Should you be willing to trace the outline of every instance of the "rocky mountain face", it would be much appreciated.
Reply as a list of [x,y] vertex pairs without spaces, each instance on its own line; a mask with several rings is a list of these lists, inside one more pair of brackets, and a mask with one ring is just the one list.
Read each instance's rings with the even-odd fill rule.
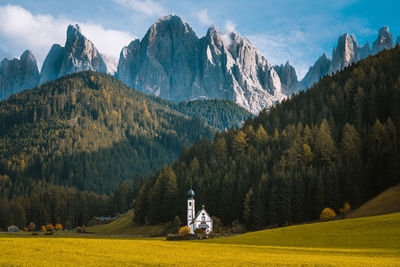
[[400,45],[400,36],[398,36],[396,43],[396,45]]
[[93,70],[99,72],[106,72],[107,68],[102,56],[91,41],[89,40],[82,34],[78,25],[69,25],[67,31],[67,39],[64,47],[57,44],[54,44],[46,57],[42,67],[40,78],[40,83],[55,79],[64,75],[85,70]]
[[332,57],[331,61],[325,54],[318,59],[314,66],[310,68],[306,75],[296,89],[299,90],[303,90],[310,87],[322,77],[327,74],[335,73],[354,63],[371,55],[373,55],[385,49],[390,49],[394,47],[393,37],[387,26],[383,26],[379,31],[376,41],[374,42],[371,51],[369,41],[363,46],[359,46],[354,35],[345,34],[339,37],[337,47],[333,49]]
[[288,61],[287,61],[285,65],[278,65],[274,66],[275,71],[277,72],[280,78],[283,90],[283,91],[286,95],[290,95],[296,91],[296,89],[299,85],[298,78],[294,67],[290,65]]
[[148,93],[178,102],[184,100],[218,98],[229,99],[244,107],[254,113],[279,101],[285,97],[281,80],[277,72],[253,45],[245,38],[235,31],[226,35],[221,34],[214,26],[209,28],[205,37],[198,38],[190,26],[179,17],[174,15],[170,15],[162,18],[152,25],[142,40],[135,40],[122,50],[118,66],[117,76],[124,82],[133,87]]
[[331,65],[331,61],[325,53],[316,61],[316,62],[312,67],[311,66],[303,79],[299,84],[300,85],[296,89],[303,90],[304,90],[311,87],[314,83],[319,81],[322,77],[328,73],[330,65]]
[[373,43],[372,50],[372,54],[374,55],[385,49],[390,49],[394,47],[394,43],[392,34],[390,32],[388,27],[386,25],[379,30],[378,39]]
[[25,89],[32,88],[38,85],[39,79],[39,73],[36,60],[31,51],[27,50],[21,55],[20,59],[15,58],[11,60],[7,59],[3,59],[0,65],[0,100],[2,100],[13,94],[24,90]]
[[333,49],[331,65],[329,67],[328,73],[333,73],[342,70],[353,63],[365,58],[370,55],[369,43],[362,47],[359,46],[356,40],[354,35],[351,36],[347,34],[343,34],[345,35],[340,36],[338,40],[338,44],[336,48]]

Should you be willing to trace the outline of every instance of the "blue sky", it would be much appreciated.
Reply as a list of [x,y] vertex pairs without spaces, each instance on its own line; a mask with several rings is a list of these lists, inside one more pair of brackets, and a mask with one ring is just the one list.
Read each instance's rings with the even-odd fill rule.
[[320,0],[301,1],[291,0],[249,0],[245,1],[225,0],[182,1],[152,0],[69,0],[60,1],[48,0],[0,0],[0,57],[17,57],[26,49],[32,50],[38,61],[40,66],[53,42],[64,44],[66,27],[70,23],[79,23],[84,34],[92,40],[101,52],[111,57],[118,58],[120,50],[134,38],[142,38],[149,27],[161,16],[173,13],[179,15],[192,26],[199,37],[203,36],[210,24],[214,24],[223,32],[235,29],[253,43],[272,64],[281,64],[288,61],[295,66],[300,78],[324,51],[330,56],[339,36],[344,33],[354,34],[360,45],[368,41],[372,42],[376,39],[378,28],[387,24],[395,39],[400,33],[400,22],[398,15],[400,8],[400,1],[392,0],[388,1],[336,0],[332,1]]

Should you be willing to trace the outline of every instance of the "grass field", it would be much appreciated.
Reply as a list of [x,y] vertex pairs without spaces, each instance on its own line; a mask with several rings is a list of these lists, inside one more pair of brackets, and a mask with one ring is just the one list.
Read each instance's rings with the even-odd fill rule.
[[0,235],[0,266],[96,266],[135,265],[222,266],[245,265],[298,266],[400,266],[400,213],[374,217],[336,221],[281,228],[250,233],[234,237],[194,242],[171,242],[158,239],[109,238],[87,235],[66,237],[61,235],[47,236]]
[[357,209],[351,212],[347,216],[347,218],[356,218],[369,216],[373,216],[391,213],[400,212],[400,185],[389,188],[386,190],[367,202]]
[[97,225],[92,227],[88,227],[88,231],[98,234],[126,235],[143,236],[160,236],[164,229],[162,225],[140,226],[135,225],[132,220],[133,216],[133,212],[131,211],[120,217],[116,220],[108,224],[101,225]]

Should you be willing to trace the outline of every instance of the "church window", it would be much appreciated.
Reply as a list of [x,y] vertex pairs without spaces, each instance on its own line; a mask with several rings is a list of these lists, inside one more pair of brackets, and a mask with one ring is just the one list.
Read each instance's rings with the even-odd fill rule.
[[191,206],[191,204],[193,203],[189,202],[189,206]]

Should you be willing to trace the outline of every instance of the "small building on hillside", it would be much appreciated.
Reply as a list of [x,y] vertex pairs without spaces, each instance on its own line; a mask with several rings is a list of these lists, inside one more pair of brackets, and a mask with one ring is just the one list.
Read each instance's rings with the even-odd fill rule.
[[17,227],[18,226],[12,225],[8,227],[8,232],[18,232],[19,230],[19,228]]
[[202,205],[202,208],[196,215],[195,210],[195,202],[194,198],[195,194],[193,190],[191,188],[188,192],[188,196],[189,196],[188,200],[187,211],[187,225],[191,228],[191,232],[193,235],[196,229],[201,229],[207,234],[213,231],[213,221],[211,217],[207,212],[204,205]]

